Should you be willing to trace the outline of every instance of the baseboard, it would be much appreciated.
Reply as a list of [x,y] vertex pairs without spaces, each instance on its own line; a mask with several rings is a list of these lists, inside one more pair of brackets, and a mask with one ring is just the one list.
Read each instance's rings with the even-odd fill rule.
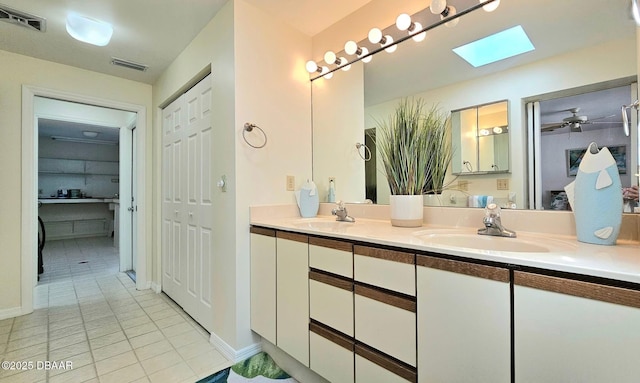
[[258,353],[263,349],[261,343],[255,343],[243,348],[239,350],[236,350],[215,334],[211,332],[210,339],[210,343],[214,345],[218,350],[221,354],[234,363],[236,363],[246,359]]
[[0,320],[11,318],[23,315],[23,312],[21,307],[13,307],[15,308],[4,309],[0,309]]
[[161,286],[159,283],[153,282],[148,282],[149,288],[150,288],[156,293],[161,293]]

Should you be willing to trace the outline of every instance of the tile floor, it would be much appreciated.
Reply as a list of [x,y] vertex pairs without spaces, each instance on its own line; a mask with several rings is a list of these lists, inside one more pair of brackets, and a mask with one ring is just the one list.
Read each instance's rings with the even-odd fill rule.
[[[193,382],[231,365],[208,341],[209,334],[168,297],[149,290],[137,291],[134,283],[126,274],[118,272],[118,254],[110,238],[89,238],[84,239],[53,241],[47,243],[43,254],[45,270],[36,289],[35,310],[32,314],[0,321],[0,361],[31,361],[34,367],[23,371],[0,369],[0,383],[17,382],[118,382]],[[70,361],[73,369],[38,369],[38,361]]]

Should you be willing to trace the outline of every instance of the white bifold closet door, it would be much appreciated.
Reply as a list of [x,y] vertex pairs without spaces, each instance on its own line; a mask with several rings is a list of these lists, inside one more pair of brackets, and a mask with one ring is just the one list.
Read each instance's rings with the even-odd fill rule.
[[212,177],[213,143],[211,121],[211,83],[209,75],[163,110],[162,191],[162,290],[208,331],[212,332],[213,313],[212,300],[212,251],[213,211],[212,200],[213,188]]

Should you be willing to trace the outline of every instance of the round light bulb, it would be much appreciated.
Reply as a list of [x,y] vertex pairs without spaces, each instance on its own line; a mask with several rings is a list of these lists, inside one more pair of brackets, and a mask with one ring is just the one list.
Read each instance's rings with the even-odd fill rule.
[[497,134],[501,134],[503,131],[504,130],[500,127],[494,127],[493,130],[494,133]]
[[332,78],[334,73],[332,72],[330,73],[328,73],[322,77],[328,80]]
[[403,31],[408,29],[410,27],[411,23],[411,17],[407,14],[402,13],[398,16],[396,20],[396,26],[399,30]]
[[[484,10],[487,12],[492,12],[498,8],[500,4],[500,0],[496,0],[493,2],[483,6],[483,10]],[[486,1],[487,0],[479,0],[480,3],[482,3]]]
[[345,53],[347,53],[349,55],[353,55],[357,52],[358,48],[357,43],[353,41],[349,41],[347,42],[346,42],[344,47]]
[[[369,52],[367,48],[366,47],[362,47],[361,50],[361,54],[357,57],[362,57],[368,54]],[[370,62],[372,60],[372,56],[369,56],[362,59],[363,62],[366,63]]]
[[305,66],[307,71],[310,73],[312,73],[316,72],[318,68],[317,64],[313,61],[308,61]]
[[331,64],[335,63],[336,59],[337,58],[335,53],[332,51],[327,51],[324,56],[324,60],[327,64]]
[[481,131],[480,129],[480,134],[483,136],[487,136],[491,133],[486,129],[482,129]]
[[373,28],[369,31],[368,36],[368,40],[373,44],[375,44],[380,43],[383,37],[382,31],[377,28]]
[[[457,14],[457,9],[453,6],[448,6],[448,12],[447,17],[445,17],[441,15],[441,20],[443,20],[446,18],[453,16]],[[446,28],[447,27],[454,27],[458,24],[459,20],[458,18],[455,19],[445,23]]]
[[432,0],[429,8],[430,8],[431,13],[436,14],[441,14],[445,9],[447,5],[447,4],[446,0]]
[[[385,47],[385,51],[388,53],[392,53],[395,52],[397,48],[397,44],[395,45],[390,46],[386,48]],[[394,42],[393,38],[389,35],[386,35],[385,38],[386,41],[385,46],[392,44]]]
[[[348,65],[347,65],[341,68],[343,71],[347,71],[351,68],[351,64],[350,64]],[[347,62],[346,58],[343,57],[339,58],[343,61],[341,61],[344,65],[344,63],[348,63]]]
[[417,22],[415,22],[415,26],[413,30],[409,33],[413,35],[412,39],[417,42],[419,42],[423,41],[426,37],[426,32],[424,32],[417,34],[415,34],[423,29],[421,23]]

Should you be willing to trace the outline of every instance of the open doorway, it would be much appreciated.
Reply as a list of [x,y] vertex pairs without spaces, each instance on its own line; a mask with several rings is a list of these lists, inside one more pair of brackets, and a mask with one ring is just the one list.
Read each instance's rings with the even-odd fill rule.
[[[81,239],[99,236],[116,247],[123,257],[117,257],[115,271],[127,271],[122,267],[128,265],[129,271],[136,264],[139,273],[136,284],[137,289],[149,288],[144,274],[146,261],[143,257],[134,261],[135,254],[144,254],[144,229],[140,223],[134,227],[129,216],[144,210],[139,200],[132,195],[132,191],[144,193],[144,174],[134,174],[133,163],[144,158],[143,150],[132,150],[134,142],[143,147],[141,142],[134,140],[134,130],[143,131],[146,124],[146,112],[144,106],[122,103],[38,88],[23,86],[23,191],[22,209],[23,213],[22,238],[22,306],[25,313],[33,310],[34,288],[37,284],[38,236],[38,196],[58,199],[58,195],[68,198],[68,205],[83,206],[79,211],[58,215],[58,220],[50,220],[47,242],[61,236],[76,236]],[[46,124],[51,124],[51,129],[65,125],[74,128],[52,138],[53,134],[49,134],[49,153],[59,152],[60,144],[64,144],[68,150],[58,157],[52,155],[45,162],[51,172],[43,176],[47,169],[40,167],[40,141],[45,142],[39,128],[41,124],[47,132]],[[100,208],[85,208],[98,201],[80,201],[83,197],[100,197]],[[110,122],[106,116],[117,112],[121,115],[119,120]],[[73,113],[71,107],[85,110],[84,117]],[[96,158],[79,158],[88,151]],[[117,141],[117,144],[90,141]],[[72,144],[88,145],[82,149]],[[80,215],[91,210],[89,217]],[[117,212],[120,219],[118,223],[115,218]],[[46,230],[47,221],[43,219]],[[52,203],[48,205],[63,205]]]
[[132,227],[128,216],[119,221],[120,195],[134,198],[134,195],[120,189],[132,190],[130,183],[133,163],[132,156],[132,130],[128,127],[135,125],[136,113],[42,97],[35,97],[34,110],[38,133],[38,219],[43,224],[38,256],[39,281],[43,283],[60,281],[100,270],[123,271],[134,273],[132,259],[136,256],[130,244],[131,235],[120,235],[121,232],[130,232]]

